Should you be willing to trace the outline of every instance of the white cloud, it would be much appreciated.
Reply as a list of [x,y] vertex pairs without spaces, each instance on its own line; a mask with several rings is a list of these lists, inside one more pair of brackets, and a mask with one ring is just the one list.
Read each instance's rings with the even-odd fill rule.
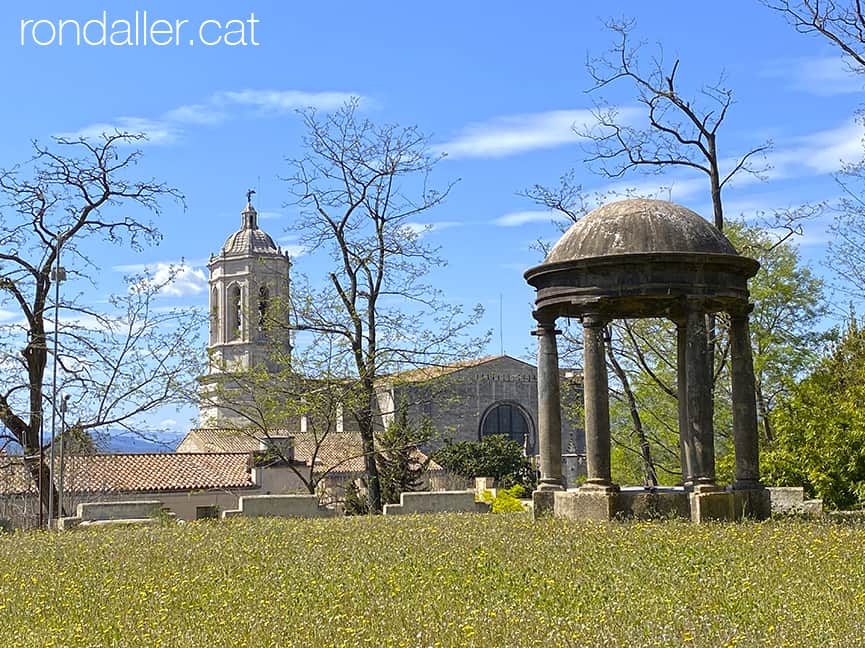
[[332,110],[338,108],[353,98],[362,99],[358,94],[339,92],[308,92],[292,90],[255,90],[247,89],[240,91],[229,91],[220,93],[215,96],[215,100],[244,105],[252,106],[268,112],[285,112],[310,107],[322,110]]
[[[259,112],[280,114],[298,108],[313,107],[324,111],[336,109],[355,96],[362,104],[370,101],[359,95],[343,92],[309,92],[294,90],[246,90],[214,93],[203,102],[184,105],[168,110],[159,118],[137,117],[120,117],[112,121],[93,123],[77,130],[58,135],[70,139],[98,140],[105,134],[118,132],[141,133],[148,137],[146,141],[136,142],[136,145],[166,145],[175,143],[183,133],[184,126],[214,126],[237,116],[237,107],[252,107]],[[235,114],[230,111],[231,107],[235,107]]]
[[163,119],[167,121],[188,124],[211,125],[223,122],[227,118],[227,114],[211,105],[203,104],[193,104],[178,107],[167,112],[163,115]]
[[258,211],[258,218],[264,220],[275,220],[283,218],[284,216],[282,213],[274,211]]
[[[451,157],[503,157],[539,149],[551,148],[582,140],[577,131],[591,128],[598,122],[590,109],[574,109],[502,116],[497,117],[485,122],[470,124],[452,140],[439,145],[435,148]],[[626,123],[636,116],[636,110],[626,108],[618,110],[618,118]]]
[[850,120],[838,126],[809,134],[791,138],[785,142],[783,146],[769,152],[766,157],[772,168],[766,172],[769,177],[775,179],[820,174],[830,174],[841,170],[845,164],[859,162],[863,157],[863,137],[865,137],[865,126],[858,121]]
[[276,240],[281,243],[280,247],[282,251],[287,253],[290,257],[294,258],[305,255],[308,250],[304,245],[297,244],[285,243],[282,241],[291,240],[295,240],[296,236],[288,236]]
[[0,309],[0,322],[6,322],[17,318],[21,315],[17,312],[3,309]]
[[166,122],[137,117],[122,117],[111,123],[97,123],[86,126],[74,132],[60,133],[58,137],[73,139],[99,140],[106,134],[110,135],[116,133],[143,134],[147,139],[133,142],[136,146],[153,145],[163,145],[170,144],[176,141],[179,135],[177,128]]
[[142,280],[151,285],[163,285],[159,293],[166,296],[177,297],[182,297],[200,294],[206,290],[208,286],[207,276],[204,269],[195,267],[185,262],[157,262],[149,264],[131,264],[114,266],[113,270],[120,272],[144,275]]
[[852,69],[844,58],[836,56],[825,56],[823,57],[804,57],[777,59],[769,62],[761,73],[764,77],[786,80],[790,89],[820,96],[828,96],[841,94],[862,92],[865,85],[863,78]]
[[550,223],[554,221],[559,221],[566,220],[566,216],[560,212],[549,210],[529,210],[525,211],[510,212],[493,220],[492,224],[503,227],[516,227],[536,222]]

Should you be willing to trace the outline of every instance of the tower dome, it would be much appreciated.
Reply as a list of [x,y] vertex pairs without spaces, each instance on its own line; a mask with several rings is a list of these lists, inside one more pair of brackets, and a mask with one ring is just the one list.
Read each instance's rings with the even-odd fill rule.
[[223,245],[221,253],[227,256],[271,254],[275,255],[280,253],[279,249],[271,237],[257,226],[257,212],[249,201],[242,213],[242,219],[241,228],[229,236]]

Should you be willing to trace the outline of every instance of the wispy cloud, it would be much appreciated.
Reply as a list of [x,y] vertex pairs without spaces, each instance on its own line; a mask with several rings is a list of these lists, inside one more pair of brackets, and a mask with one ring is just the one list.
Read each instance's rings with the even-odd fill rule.
[[[470,124],[451,140],[435,147],[452,158],[463,157],[504,157],[534,150],[552,148],[582,140],[578,132],[595,126],[598,122],[590,109],[573,109],[521,114],[494,117],[489,121]],[[628,108],[618,109],[618,118],[626,122],[636,117],[637,110]]]
[[352,99],[356,98],[362,101],[362,97],[358,93],[335,92],[308,92],[293,90],[257,90],[248,89],[240,91],[231,91],[219,93],[213,97],[215,101],[250,106],[269,112],[281,113],[309,107],[327,111],[336,109]]
[[865,137],[865,125],[855,120],[849,120],[839,126],[796,137],[790,138],[775,150],[767,153],[767,160],[771,167],[767,172],[768,177],[776,179],[818,174],[830,174],[839,171],[847,164],[858,162],[863,158],[863,137]]
[[161,120],[154,120],[137,117],[121,117],[110,123],[95,123],[84,127],[74,132],[58,133],[58,137],[75,140],[79,139],[98,140],[105,134],[110,135],[116,133],[142,134],[146,137],[146,141],[137,141],[135,145],[165,145],[174,143],[178,138],[180,131],[177,124]]
[[153,285],[161,285],[160,294],[172,297],[185,297],[199,294],[205,291],[208,286],[207,276],[203,268],[193,266],[185,262],[156,262],[148,264],[134,264],[114,266],[114,271],[144,275],[141,280]]
[[156,117],[120,117],[113,120],[91,124],[72,132],[62,133],[58,135],[70,139],[97,139],[106,133],[124,132],[145,134],[147,140],[136,144],[153,145],[168,145],[177,142],[186,128],[197,126],[216,126],[251,110],[253,114],[282,114],[298,108],[310,107],[325,111],[336,109],[355,96],[362,104],[369,101],[363,96],[346,92],[309,92],[294,90],[266,90],[244,89],[245,90],[219,92],[212,95],[203,102],[184,105],[171,109]]
[[424,234],[460,226],[464,224],[457,221],[439,221],[441,222],[427,223],[409,222],[404,224],[404,227],[413,234],[420,236]]
[[865,86],[865,78],[851,69],[844,58],[836,56],[826,56],[822,57],[801,57],[777,59],[768,62],[762,71],[764,77],[786,81],[789,89],[820,96],[825,96],[861,92]]
[[495,225],[503,227],[516,227],[528,224],[541,222],[546,223],[550,223],[554,221],[563,221],[568,218],[560,212],[549,210],[528,210],[526,211],[518,211],[506,213],[490,222]]

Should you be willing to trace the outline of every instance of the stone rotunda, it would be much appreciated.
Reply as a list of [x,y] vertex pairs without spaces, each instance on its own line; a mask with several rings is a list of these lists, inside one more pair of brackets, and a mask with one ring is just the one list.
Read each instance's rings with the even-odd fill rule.
[[[542,264],[525,271],[525,280],[537,290],[534,315],[538,323],[539,440],[541,468],[540,486],[534,495],[536,515],[551,512],[556,515],[600,519],[635,516],[680,515],[699,521],[714,519],[763,518],[769,515],[769,495],[759,481],[758,444],[754,378],[748,319],[751,309],[747,281],[760,269],[757,261],[739,255],[721,231],[690,209],[662,200],[630,199],[603,205],[574,224],[558,241]],[[611,479],[609,393],[604,341],[605,326],[614,319],[668,318],[677,326],[678,423],[684,487],[667,489],[622,489]],[[588,475],[585,484],[575,491],[563,490],[561,471],[559,374],[555,325],[559,317],[577,318],[582,322],[584,347],[584,408]],[[712,360],[708,353],[706,314],[729,313],[735,464],[735,482],[728,487],[716,485],[713,419]]]

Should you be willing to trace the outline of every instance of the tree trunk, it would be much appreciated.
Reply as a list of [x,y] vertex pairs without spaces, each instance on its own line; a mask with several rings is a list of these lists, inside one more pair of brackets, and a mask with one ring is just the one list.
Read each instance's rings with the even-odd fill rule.
[[626,373],[618,362],[613,351],[612,343],[609,338],[606,343],[608,357],[613,370],[622,385],[628,404],[632,423],[639,442],[644,475],[644,485],[653,488],[658,485],[657,477],[649,443],[643,428],[636,399],[631,389]]

